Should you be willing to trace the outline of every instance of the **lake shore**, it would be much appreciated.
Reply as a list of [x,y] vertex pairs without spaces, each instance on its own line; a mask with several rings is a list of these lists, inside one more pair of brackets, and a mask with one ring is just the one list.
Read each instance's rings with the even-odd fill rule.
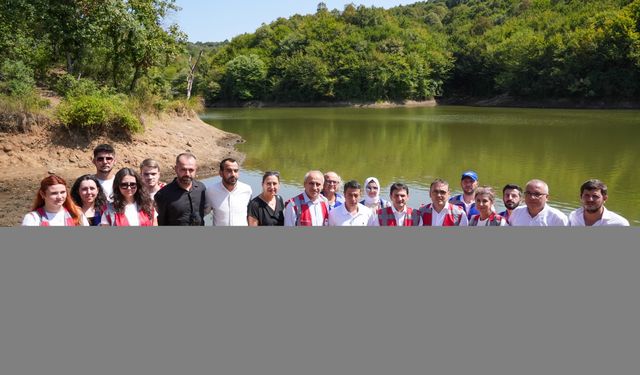
[[363,108],[385,108],[408,107],[433,107],[438,104],[435,99],[419,101],[410,100],[404,101],[363,102],[341,101],[343,102],[332,102],[320,101],[311,103],[303,102],[267,102],[259,101],[237,102],[220,102],[207,104],[207,108],[311,108],[334,107]]
[[182,152],[189,151],[195,154],[198,159],[198,179],[210,177],[217,173],[219,160],[229,156],[243,162],[245,155],[235,150],[235,145],[244,141],[240,136],[220,130],[204,122],[197,115],[181,116],[145,117],[145,133],[133,135],[130,139],[102,136],[93,138],[72,134],[52,124],[36,125],[27,133],[0,133],[0,217],[0,226],[14,226],[20,224],[24,215],[29,211],[40,181],[50,173],[54,173],[64,178],[70,188],[76,178],[84,174],[95,173],[95,168],[91,161],[93,148],[100,143],[108,143],[113,145],[116,151],[116,170],[127,166],[139,171],[139,164],[146,158],[155,158],[161,164],[161,181],[171,182],[175,176],[173,169],[176,155]]
[[390,108],[433,107],[441,105],[473,106],[482,107],[541,108],[574,109],[640,109],[640,101],[599,100],[577,99],[563,98],[565,99],[533,100],[515,98],[507,95],[502,95],[490,98],[480,97],[458,97],[442,98],[419,101],[410,101],[358,102],[347,101],[339,102],[330,102],[322,101],[310,103],[300,102],[265,102],[261,101],[208,103],[206,108],[324,108],[340,107],[357,108]]
[[504,107],[527,108],[575,109],[640,109],[640,102],[634,101],[609,100],[605,99],[597,100],[564,98],[558,99],[550,99],[546,100],[540,99],[532,100],[516,98],[506,95],[501,95],[489,98],[473,97],[460,97],[437,99],[438,105],[454,105],[484,107]]

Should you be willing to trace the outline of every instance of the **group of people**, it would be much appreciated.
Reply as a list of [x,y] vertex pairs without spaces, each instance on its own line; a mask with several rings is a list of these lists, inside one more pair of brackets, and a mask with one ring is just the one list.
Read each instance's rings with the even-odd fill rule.
[[131,168],[125,168],[115,171],[116,155],[114,148],[107,144],[100,144],[93,150],[93,159],[97,173],[84,175],[76,179],[70,191],[65,180],[55,174],[42,179],[31,210],[23,219],[23,226],[203,226],[205,216],[211,212],[213,226],[629,226],[629,221],[603,206],[608,197],[607,186],[597,179],[587,180],[580,188],[581,207],[567,215],[548,204],[549,188],[544,181],[537,179],[529,180],[523,189],[516,184],[506,184],[502,190],[502,199],[506,210],[498,213],[495,209],[496,194],[491,186],[479,186],[477,172],[465,170],[460,179],[461,194],[451,197],[449,182],[439,178],[431,182],[429,190],[431,202],[416,208],[409,207],[409,186],[398,181],[390,185],[388,201],[380,196],[381,185],[376,177],[368,177],[362,186],[356,179],[343,183],[336,172],[308,171],[304,177],[304,191],[286,201],[279,195],[280,175],[275,171],[266,171],[262,178],[262,192],[253,198],[252,188],[239,180],[239,163],[232,158],[223,159],[219,165],[220,181],[209,187],[195,179],[198,159],[190,152],[178,154],[174,168],[176,176],[170,184],[160,183],[160,167],[157,161],[148,158],[141,163],[139,172]]

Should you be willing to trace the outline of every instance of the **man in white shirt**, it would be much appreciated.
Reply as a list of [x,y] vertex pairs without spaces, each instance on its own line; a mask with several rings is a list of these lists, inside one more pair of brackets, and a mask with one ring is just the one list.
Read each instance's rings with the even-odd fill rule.
[[390,187],[390,199],[392,203],[392,207],[388,207],[377,210],[377,218],[376,225],[383,226],[421,226],[421,220],[419,214],[419,210],[408,207],[407,203],[409,199],[409,187],[403,183],[395,182]]
[[116,162],[115,151],[111,145],[107,144],[101,144],[94,148],[93,153],[94,156],[92,161],[96,168],[95,176],[99,181],[107,199],[109,202],[113,202],[113,183],[115,176],[114,166]]
[[430,186],[430,196],[432,202],[420,208],[419,211],[422,226],[468,226],[468,218],[464,209],[449,202],[450,191],[448,182],[441,179],[435,179]]
[[304,192],[290,199],[285,203],[284,218],[284,226],[327,226],[328,222],[329,206],[326,198],[320,193],[324,183],[324,177],[321,171],[313,170],[306,173],[304,179]]
[[222,180],[206,190],[205,194],[208,206],[211,207],[213,216],[213,226],[248,226],[247,215],[247,208],[252,196],[252,190],[250,186],[239,181],[239,167],[237,161],[231,158],[226,158],[221,161],[219,167],[219,174]]
[[568,226],[568,217],[559,210],[548,205],[547,202],[549,195],[548,185],[543,181],[538,179],[534,179],[529,181],[526,185],[524,193],[526,205],[514,209],[509,219],[510,226]]
[[582,206],[569,214],[569,226],[628,226],[630,225],[627,219],[607,209],[604,204],[608,198],[608,191],[607,187],[602,181],[595,179],[591,179],[583,183],[580,189]]
[[367,207],[359,202],[361,197],[361,186],[357,181],[351,180],[344,184],[344,196],[345,200],[344,204],[334,208],[334,209],[329,212],[329,226],[376,226],[377,222],[376,215]]

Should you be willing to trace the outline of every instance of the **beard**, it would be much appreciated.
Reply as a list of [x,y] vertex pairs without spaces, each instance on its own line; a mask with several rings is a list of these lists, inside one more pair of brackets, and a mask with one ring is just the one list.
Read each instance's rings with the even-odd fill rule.
[[512,210],[518,207],[519,205],[519,201],[518,203],[511,201],[506,201],[508,202],[504,202],[505,207],[510,210]]
[[584,210],[590,213],[595,213],[599,212],[602,207],[601,205],[597,206],[593,205],[595,206],[586,206]]
[[192,177],[186,176],[182,176],[184,177],[180,177],[179,181],[183,184],[188,184],[192,182]]

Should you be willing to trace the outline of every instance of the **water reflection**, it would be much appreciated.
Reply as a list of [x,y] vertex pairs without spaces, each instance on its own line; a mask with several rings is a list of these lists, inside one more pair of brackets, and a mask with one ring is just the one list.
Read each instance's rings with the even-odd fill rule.
[[[565,110],[452,107],[429,108],[358,109],[354,108],[236,109],[211,110],[203,116],[204,120],[224,130],[239,134],[247,141],[238,148],[247,154],[243,169],[258,176],[265,170],[278,169],[282,175],[282,182],[293,191],[301,190],[303,174],[310,169],[335,170],[346,180],[355,179],[362,182],[367,176],[377,176],[385,187],[396,181],[403,181],[414,187],[417,194],[412,194],[413,206],[428,201],[428,184],[436,177],[447,179],[454,190],[459,190],[460,173],[467,169],[477,170],[481,182],[497,189],[510,182],[524,185],[531,177],[546,180],[550,187],[550,203],[566,211],[579,206],[579,185],[588,178],[599,178],[609,185],[610,195],[607,205],[611,210],[621,213],[637,226],[640,222],[640,198],[634,189],[640,181],[634,162],[640,157],[636,143],[640,130],[640,111]],[[254,189],[260,189],[259,180]]]

